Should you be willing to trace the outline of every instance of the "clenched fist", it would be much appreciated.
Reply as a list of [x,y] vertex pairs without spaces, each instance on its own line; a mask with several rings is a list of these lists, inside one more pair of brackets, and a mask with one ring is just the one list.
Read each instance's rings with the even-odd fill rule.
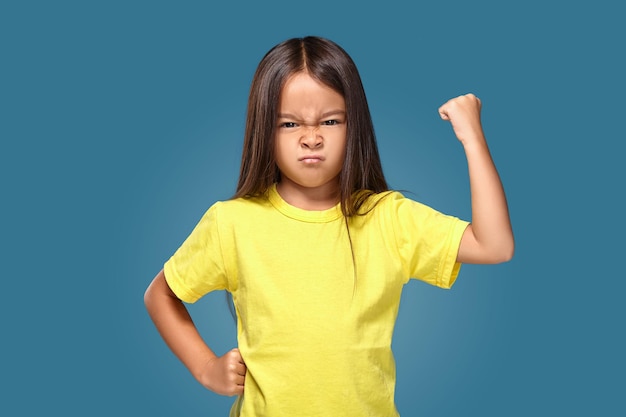
[[243,394],[245,378],[247,369],[242,357],[238,349],[234,348],[222,356],[214,358],[207,363],[199,380],[205,387],[218,394],[229,396],[239,395]]
[[472,94],[467,94],[449,100],[438,109],[441,119],[449,121],[452,125],[455,134],[464,146],[474,140],[484,140],[484,136],[480,119],[481,107],[481,102],[479,98]]

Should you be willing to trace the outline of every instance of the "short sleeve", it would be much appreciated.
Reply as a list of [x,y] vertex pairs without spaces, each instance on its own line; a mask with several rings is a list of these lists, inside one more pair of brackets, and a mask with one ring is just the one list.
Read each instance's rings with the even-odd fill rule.
[[219,203],[209,208],[192,232],[169,260],[164,265],[165,278],[173,292],[184,302],[192,303],[211,291],[228,289],[228,280],[223,258],[222,247],[220,238],[218,216]]
[[452,216],[446,215],[418,202],[405,198],[400,193],[392,201],[392,215],[395,222],[395,230],[396,240],[405,271],[408,276],[442,288],[450,288],[458,275],[461,265],[456,260],[461,239],[464,232],[469,223]]

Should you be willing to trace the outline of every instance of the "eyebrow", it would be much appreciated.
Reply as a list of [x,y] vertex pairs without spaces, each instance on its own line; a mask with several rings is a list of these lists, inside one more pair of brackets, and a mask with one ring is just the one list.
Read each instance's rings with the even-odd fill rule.
[[[346,112],[342,110],[336,109],[338,110],[333,110],[323,113],[321,116],[322,119],[333,115],[341,115],[345,116]],[[298,119],[295,115],[288,113],[279,113],[277,118],[290,119]]]

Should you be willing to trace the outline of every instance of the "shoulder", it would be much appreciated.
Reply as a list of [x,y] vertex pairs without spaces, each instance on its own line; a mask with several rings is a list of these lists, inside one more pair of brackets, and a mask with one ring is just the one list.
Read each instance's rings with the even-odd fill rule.
[[404,207],[409,207],[413,206],[417,208],[428,207],[421,203],[406,197],[404,194],[398,191],[391,190],[383,192],[371,194],[367,196],[359,211],[363,214],[374,213],[379,214],[396,212]]
[[384,217],[398,229],[403,229],[417,226],[421,229],[429,229],[439,227],[448,227],[449,223],[458,221],[458,218],[439,211],[426,204],[405,196],[403,193],[396,191],[390,191],[373,195],[367,202],[368,206],[373,207],[369,210],[377,217]]
[[262,208],[263,206],[268,205],[268,197],[264,196],[248,197],[241,197],[215,202],[208,210],[229,211],[248,211]]
[[266,196],[261,196],[259,197],[243,197],[220,201],[216,202],[207,209],[205,216],[209,216],[220,222],[228,222],[253,217],[259,214],[271,207]]

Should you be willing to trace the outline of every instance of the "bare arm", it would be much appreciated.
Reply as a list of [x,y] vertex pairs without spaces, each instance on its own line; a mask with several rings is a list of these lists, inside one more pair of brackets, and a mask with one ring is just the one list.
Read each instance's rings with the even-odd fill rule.
[[505,262],[512,258],[514,251],[514,239],[504,190],[494,163],[491,157],[483,131],[480,118],[481,106],[480,100],[472,94],[468,94],[450,100],[438,110],[442,119],[450,121],[457,137],[464,147],[468,163],[471,195],[472,222],[463,235],[457,257],[457,261],[465,263],[487,264]]
[[185,306],[172,291],[167,283],[162,269],[154,279],[146,291],[144,297],[144,301],[149,314],[163,339],[171,350],[183,363],[200,383],[207,388],[221,395],[237,395],[243,393],[246,368],[238,349],[233,349],[221,357],[216,356],[203,340],[196,328]]

